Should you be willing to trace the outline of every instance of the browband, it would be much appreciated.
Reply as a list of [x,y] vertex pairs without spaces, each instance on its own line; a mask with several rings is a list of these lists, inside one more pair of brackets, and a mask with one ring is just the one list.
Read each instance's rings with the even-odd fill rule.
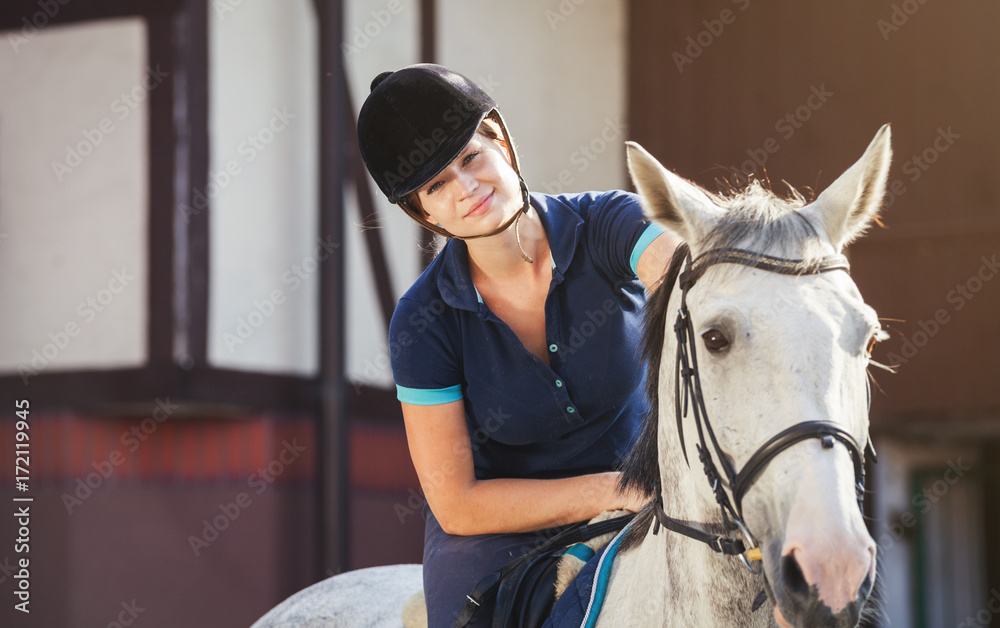
[[850,272],[850,265],[845,255],[838,254],[816,259],[802,260],[793,260],[734,248],[712,249],[701,254],[690,263],[687,270],[681,274],[680,285],[682,289],[689,289],[711,265],[723,263],[732,263],[786,275],[806,275],[817,274],[835,270]]

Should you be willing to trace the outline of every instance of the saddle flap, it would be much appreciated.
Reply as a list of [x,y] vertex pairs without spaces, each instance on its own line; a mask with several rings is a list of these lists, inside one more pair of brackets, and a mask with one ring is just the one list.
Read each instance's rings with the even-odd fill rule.
[[534,557],[504,579],[498,592],[492,628],[506,628],[512,626],[528,628],[539,628],[551,613],[555,600],[555,586],[561,551]]

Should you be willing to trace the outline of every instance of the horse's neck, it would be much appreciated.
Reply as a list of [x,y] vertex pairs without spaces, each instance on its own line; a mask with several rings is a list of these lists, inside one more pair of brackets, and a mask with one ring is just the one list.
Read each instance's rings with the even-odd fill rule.
[[[723,628],[774,627],[773,615],[767,606],[751,614],[749,610],[752,601],[762,586],[761,579],[751,579],[737,559],[716,553],[703,543],[662,528],[654,536],[651,526],[640,546],[618,557],[605,606],[601,614],[601,626],[656,626],[675,627],[708,626]],[[719,520],[719,512],[699,466],[688,469],[679,450],[661,449],[661,478],[665,513],[678,519],[701,523]],[[664,463],[665,453],[669,460],[679,460],[679,464]]]
[[774,627],[773,616],[766,607],[751,614],[749,608],[759,588],[749,586],[746,578],[733,570],[741,567],[734,559],[717,555],[704,544],[662,529],[656,536],[649,531],[640,546],[619,557],[616,563],[598,626],[688,628],[692,626],[710,626],[714,628],[757,628]]
[[[773,615],[767,607],[751,614],[749,610],[752,601],[762,586],[761,578],[751,578],[736,558],[717,554],[703,543],[661,528],[658,534],[652,535],[652,526],[639,546],[618,558],[600,625],[615,626],[669,626],[758,627],[775,626]],[[664,509],[667,515],[694,523],[720,522],[721,514],[695,452],[687,449],[693,465],[686,464],[675,430],[673,389],[661,387],[658,445],[660,476]],[[675,345],[668,340],[663,354],[672,357]],[[673,369],[673,362],[664,360],[660,370]]]

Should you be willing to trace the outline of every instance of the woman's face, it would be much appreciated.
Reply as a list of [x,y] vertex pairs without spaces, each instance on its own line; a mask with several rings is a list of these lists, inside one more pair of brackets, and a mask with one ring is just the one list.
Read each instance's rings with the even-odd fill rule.
[[418,190],[418,196],[427,220],[440,226],[456,236],[471,236],[487,233],[500,226],[518,210],[522,204],[519,181],[503,145],[482,135],[478,131],[456,159],[434,178]]

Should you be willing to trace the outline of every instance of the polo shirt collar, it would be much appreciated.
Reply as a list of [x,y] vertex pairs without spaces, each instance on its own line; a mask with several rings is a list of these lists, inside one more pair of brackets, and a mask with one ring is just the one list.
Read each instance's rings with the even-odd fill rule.
[[437,277],[437,285],[438,291],[445,303],[452,307],[475,312],[479,310],[479,302],[469,268],[468,252],[465,242],[457,239],[451,239],[445,245],[437,261],[442,265]]
[[[561,281],[572,260],[582,233],[583,218],[558,198],[537,193],[530,193],[531,201],[539,216],[547,235],[553,267],[553,278],[557,283]],[[437,277],[437,288],[443,300],[452,307],[475,312],[480,309],[480,300],[471,278],[467,247],[464,241],[454,239],[447,242],[439,257],[441,269]]]
[[553,273],[554,277],[558,276],[560,281],[567,270],[575,253],[582,234],[584,221],[580,215],[558,197],[535,193],[531,193],[532,204],[538,212],[548,239],[551,254],[554,264]]

